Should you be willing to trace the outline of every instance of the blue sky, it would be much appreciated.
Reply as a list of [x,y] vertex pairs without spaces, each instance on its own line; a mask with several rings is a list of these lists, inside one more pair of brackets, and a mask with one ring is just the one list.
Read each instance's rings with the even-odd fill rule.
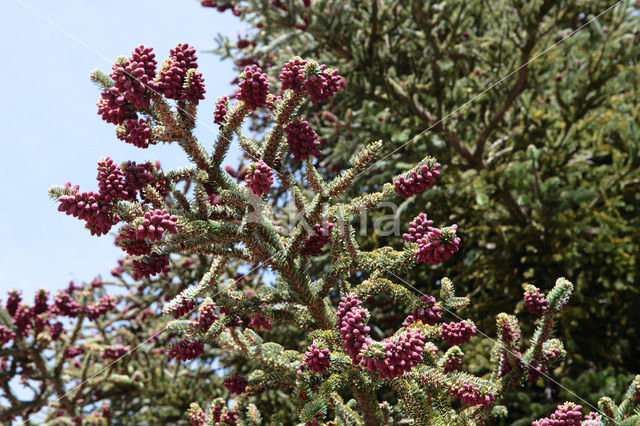
[[6,291],[13,288],[22,289],[29,302],[38,286],[54,290],[67,286],[68,280],[87,281],[100,274],[105,278],[123,252],[113,245],[113,237],[92,237],[80,221],[57,211],[57,204],[48,198],[47,190],[50,186],[70,181],[84,190],[97,190],[96,165],[98,159],[109,155],[118,163],[127,160],[160,160],[165,169],[189,164],[178,145],[159,145],[143,150],[116,139],[113,126],[102,121],[95,111],[100,90],[89,81],[89,71],[98,68],[110,72],[112,60],[121,55],[129,55],[133,48],[141,44],[154,47],[159,64],[169,53],[169,49],[180,42],[188,42],[199,50],[199,67],[205,78],[207,94],[199,109],[200,122],[196,132],[202,144],[210,150],[217,133],[211,121],[216,96],[233,92],[228,82],[234,77],[231,61],[221,63],[215,55],[201,51],[215,46],[214,38],[219,32],[233,38],[242,32],[239,21],[228,12],[221,14],[214,9],[202,8],[197,0],[123,0],[106,2],[73,0],[62,2],[39,0],[6,0],[3,4],[0,20],[0,36],[4,44],[0,75],[3,82],[3,101],[0,105],[0,180],[0,298],[5,298]]

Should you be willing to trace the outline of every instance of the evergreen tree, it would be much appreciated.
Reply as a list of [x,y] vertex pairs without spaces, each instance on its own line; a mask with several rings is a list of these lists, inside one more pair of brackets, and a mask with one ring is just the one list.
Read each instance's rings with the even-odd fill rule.
[[[203,2],[245,17],[262,28],[255,38],[237,43],[251,55],[238,59],[241,69],[236,96],[219,98],[214,112],[206,117],[221,128],[210,151],[193,134],[199,102],[206,92],[193,47],[180,43],[158,68],[152,49],[142,46],[115,61],[111,74],[95,71],[90,76],[102,88],[97,113],[114,126],[117,138],[143,149],[160,142],[177,144],[193,163],[179,170],[163,170],[158,163],[98,161],[97,191],[83,191],[69,183],[49,190],[60,211],[82,220],[93,235],[116,234],[115,243],[128,254],[113,271],[114,281],[98,280],[58,292],[51,302],[47,290],[39,291],[33,304],[23,303],[19,292],[11,292],[0,314],[0,384],[9,406],[0,406],[2,421],[39,415],[52,424],[166,423],[217,424],[458,424],[511,423],[525,411],[512,398],[522,384],[562,381],[576,403],[535,407],[536,425],[557,424],[558,419],[604,425],[636,422],[640,393],[640,376],[632,379],[626,393],[599,398],[599,374],[578,378],[595,390],[584,399],[570,390],[576,384],[556,376],[563,359],[579,360],[583,342],[569,333],[570,324],[598,291],[548,276],[562,270],[542,263],[549,255],[556,266],[567,262],[546,245],[546,226],[579,226],[566,204],[576,202],[561,179],[595,176],[611,169],[625,174],[585,213],[594,216],[626,208],[620,201],[608,207],[611,191],[627,189],[636,157],[611,153],[611,165],[593,165],[594,158],[553,163],[566,144],[597,154],[613,136],[633,131],[630,107],[616,124],[595,117],[598,112],[613,114],[613,100],[603,94],[632,74],[635,43],[620,43],[613,58],[592,58],[585,46],[604,43],[636,19],[630,4],[616,10],[600,41],[575,35],[560,44],[576,43],[607,81],[590,86],[597,75],[582,75],[589,83],[557,88],[570,72],[556,79],[557,117],[574,119],[537,129],[552,112],[532,113],[538,86],[528,87],[535,66],[560,67],[561,60],[528,63],[521,87],[491,91],[450,122],[444,110],[484,82],[456,74],[473,60],[497,63],[491,37],[499,34],[488,14],[500,12],[504,45],[530,59],[554,27],[572,15],[556,4],[494,5],[488,12],[475,3],[349,5],[345,2],[273,2],[229,5]],[[339,32],[331,19],[357,20],[352,37],[365,36],[358,45],[329,42]],[[470,15],[489,41],[462,46],[473,35],[457,31]],[[239,143],[245,158],[237,169],[220,167],[233,140]],[[410,53],[423,40],[430,49],[452,48],[435,62]],[[383,225],[382,202],[400,202],[390,233]],[[368,72],[360,60],[384,56],[387,45],[387,72]],[[314,48],[320,58],[338,53],[339,72],[307,57]],[[34,392],[29,400],[16,395],[10,382],[17,377]],[[539,254],[506,266],[527,243]],[[543,221],[543,209],[554,205],[563,220]],[[360,236],[355,230],[363,216],[375,225]],[[417,136],[402,148],[398,128]],[[480,305],[455,294],[453,282],[476,299]],[[557,320],[569,349],[552,336]],[[582,257],[574,268],[605,267]],[[524,228],[545,241],[520,241]],[[599,324],[597,332],[612,338],[613,325]],[[528,199],[520,197],[530,183],[539,191]],[[540,400],[541,389],[528,387],[527,397]],[[560,147],[547,142],[556,132],[563,134]],[[606,226],[633,226],[635,216]],[[253,135],[241,130],[248,117],[253,120]],[[430,117],[438,123],[424,133],[420,127]],[[566,107],[568,101],[586,93],[583,103]],[[531,130],[538,132],[544,143],[528,140]],[[611,233],[598,240],[597,248],[613,238]],[[534,281],[545,289],[507,279]],[[384,62],[371,60],[371,68],[381,70]],[[559,205],[543,203],[554,194]],[[432,33],[421,24],[433,19]],[[585,244],[572,241],[579,255]],[[388,60],[404,49],[406,57]],[[440,278],[445,270],[457,279]],[[489,326],[486,313],[497,314]],[[631,103],[625,92],[617,99]],[[615,351],[626,343],[618,337]],[[599,357],[600,364],[618,362]],[[579,305],[569,302],[577,292]]]
[[[279,72],[279,64],[293,56],[310,57],[337,67],[346,78],[346,87],[326,105],[303,104],[300,111],[326,143],[320,167],[331,176],[339,172],[354,152],[370,139],[384,140],[381,159],[356,180],[354,192],[378,189],[394,175],[408,170],[427,153],[436,156],[442,165],[442,178],[439,187],[407,199],[397,213],[408,221],[425,209],[431,218],[458,223],[463,241],[458,257],[438,267],[412,273],[409,281],[426,291],[441,275],[453,278],[462,292],[474,295],[473,309],[485,329],[491,327],[490,317],[515,303],[525,282],[545,287],[557,276],[568,276],[576,283],[574,307],[564,314],[559,332],[573,350],[566,371],[573,375],[595,366],[613,366],[620,372],[634,372],[639,366],[637,291],[640,203],[638,192],[640,131],[637,105],[640,15],[637,1],[616,2],[571,0],[551,1],[383,1],[314,0],[308,1],[251,0],[216,3],[220,6],[229,3],[250,29],[238,40],[219,38],[217,52],[241,67],[250,62],[260,65],[275,80]],[[391,243],[388,238],[371,234],[361,244],[369,249]],[[257,129],[267,128],[259,115],[253,123]]]

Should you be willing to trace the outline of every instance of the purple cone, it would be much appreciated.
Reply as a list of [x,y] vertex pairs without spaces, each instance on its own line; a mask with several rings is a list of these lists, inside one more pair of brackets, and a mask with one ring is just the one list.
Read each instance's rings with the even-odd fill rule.
[[137,226],[135,234],[136,238],[141,239],[147,238],[153,242],[161,240],[162,236],[165,231],[172,234],[176,234],[178,231],[176,226],[177,216],[169,214],[166,209],[157,209],[145,212],[142,222]]
[[457,226],[455,224],[451,226],[443,229],[428,227],[428,233],[418,240],[418,249],[415,254],[418,262],[427,263],[432,265],[436,265],[449,259],[458,249],[461,239],[456,236]]
[[365,325],[364,321],[367,311],[362,308],[362,304],[357,295],[350,295],[342,297],[339,303],[337,315],[338,319],[337,323],[337,327],[341,334],[345,351],[349,354],[354,363],[359,363],[363,357],[360,354],[361,349],[371,343],[372,339],[369,337],[370,327]]
[[304,361],[306,366],[308,367],[310,371],[321,373],[330,367],[330,352],[328,348],[319,348],[314,342],[308,349],[305,353],[305,357]]
[[231,393],[236,394],[242,394],[245,390],[248,385],[248,381],[243,377],[235,373],[233,375],[228,377],[224,379],[224,387],[228,389]]
[[532,314],[537,316],[541,316],[546,310],[548,306],[548,302],[543,294],[539,288],[532,286],[528,286],[528,288],[525,292],[524,297],[524,304],[528,311]]
[[259,195],[268,192],[274,181],[273,176],[273,170],[263,161],[261,160],[256,163],[253,163],[250,167],[246,179],[246,184],[254,194]]
[[307,121],[301,121],[297,119],[288,124],[285,128],[289,150],[293,154],[294,160],[306,160],[310,155],[318,157],[320,154],[319,148],[321,144],[318,140],[318,136],[314,130],[312,129]]
[[150,125],[151,119],[142,119],[131,118],[133,119],[128,119],[123,122],[122,126],[117,128],[116,132],[117,138],[140,148],[148,148],[149,145],[157,143],[152,134]]
[[227,109],[228,97],[226,96],[222,96],[217,99],[215,106],[214,115],[214,123],[220,125],[221,128],[224,123],[226,118],[227,113]]
[[192,360],[196,358],[204,352],[204,343],[197,341],[190,341],[185,339],[180,341],[169,349],[168,356],[173,359],[178,359],[182,361]]
[[239,84],[240,91],[236,96],[238,100],[243,100],[247,106],[252,110],[265,106],[269,88],[266,74],[256,65],[246,66],[244,72],[244,79],[241,80]]
[[415,322],[420,321],[425,324],[434,325],[441,319],[441,312],[442,308],[439,306],[435,306],[436,300],[434,297],[425,294],[420,299],[423,306],[412,311],[410,315],[408,315],[403,324],[405,327]]
[[457,323],[456,322],[444,323],[442,325],[442,339],[451,345],[459,345],[468,342],[476,332],[476,328],[473,324],[464,320]]
[[290,89],[297,93],[301,93],[304,89],[303,85],[305,68],[307,61],[300,58],[293,58],[285,64],[279,77],[282,84],[281,88],[284,90]]
[[435,184],[435,180],[441,173],[437,170],[442,166],[438,163],[431,165],[426,163],[412,170],[406,176],[400,176],[394,183],[397,194],[406,199],[430,187]]
[[134,260],[133,263],[134,272],[133,276],[136,281],[142,278],[148,278],[159,273],[163,274],[169,272],[169,260],[168,256],[155,253],[142,260]]
[[330,240],[330,235],[333,228],[334,224],[325,220],[323,223],[314,225],[313,230],[313,234],[307,237],[302,248],[301,253],[308,256],[315,256],[322,253],[322,249]]

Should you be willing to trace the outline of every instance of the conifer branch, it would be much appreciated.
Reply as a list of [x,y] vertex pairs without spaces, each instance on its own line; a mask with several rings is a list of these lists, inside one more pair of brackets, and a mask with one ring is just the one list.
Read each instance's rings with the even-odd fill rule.
[[[177,142],[188,155],[191,167],[164,172],[158,164],[114,163],[109,157],[98,162],[98,192],[82,192],[70,183],[49,189],[61,211],[84,221],[93,234],[104,235],[117,225],[116,242],[128,255],[114,269],[114,286],[129,293],[112,301],[101,281],[60,292],[51,305],[40,292],[33,305],[22,304],[18,293],[10,293],[6,309],[0,309],[0,345],[15,341],[1,355],[13,357],[10,375],[23,374],[43,384],[33,400],[37,407],[67,391],[61,378],[79,374],[84,383],[74,387],[73,397],[59,400],[69,417],[87,409],[93,386],[105,386],[105,392],[142,392],[147,399],[156,383],[187,410],[191,424],[261,424],[265,396],[288,397],[288,409],[277,414],[312,424],[328,421],[373,425],[407,420],[419,424],[481,424],[505,411],[496,402],[523,382],[545,375],[567,354],[561,342],[552,338],[555,318],[567,305],[574,286],[562,277],[548,294],[528,285],[523,300],[528,313],[541,317],[525,350],[518,316],[502,313],[496,317],[497,335],[491,357],[491,376],[479,377],[463,370],[465,353],[475,347],[467,344],[480,330],[472,320],[457,315],[471,300],[457,295],[451,279],[441,279],[440,300],[419,291],[399,276],[425,264],[438,265],[456,254],[461,243],[456,224],[439,228],[423,212],[404,228],[405,234],[390,236],[392,243],[375,248],[359,243],[351,218],[396,195],[406,200],[436,184],[440,166],[431,156],[377,187],[377,191],[341,201],[361,173],[373,166],[383,149],[382,141],[373,142],[353,155],[350,167],[327,184],[324,162],[316,167],[312,158],[321,156],[319,137],[308,122],[293,118],[299,105],[308,100],[313,105],[330,100],[346,83],[337,70],[296,57],[284,65],[280,78],[283,100],[270,96],[268,78],[256,64],[248,65],[241,74],[236,104],[231,107],[225,97],[219,99],[213,116],[221,131],[210,153],[193,136],[198,102],[205,92],[192,47],[180,43],[157,72],[150,49],[140,45],[130,58],[118,58],[112,76],[95,72],[91,77],[105,89],[98,104],[101,116],[118,127],[118,137],[145,149],[160,140]],[[599,401],[604,422],[636,414],[640,378],[636,378],[618,408],[610,398]],[[275,111],[275,125],[266,136],[255,141],[242,134],[243,121],[252,112],[265,107]],[[244,172],[220,168],[234,133],[251,163]],[[208,406],[196,395],[186,404],[171,388],[175,382],[192,389],[209,385],[208,394],[225,395]],[[405,86],[391,78],[392,89],[425,115],[419,97],[407,95]],[[386,9],[375,5],[368,50],[374,44]],[[140,339],[140,324],[154,320],[155,330],[169,330]],[[22,360],[14,361],[22,351],[37,368],[38,376],[25,371]],[[218,381],[212,363],[235,371]],[[302,223],[285,223],[286,206],[297,213]],[[137,83],[126,69],[145,74],[146,87]],[[400,401],[398,407],[377,398],[391,394]],[[67,316],[71,329],[48,320]],[[423,36],[440,50],[441,42],[431,33]],[[55,360],[47,360],[40,348],[55,352]],[[9,391],[8,400],[20,407],[26,407]],[[389,322],[380,315],[387,309],[396,317]],[[443,321],[443,315],[453,315],[457,321]],[[7,411],[0,407],[0,419],[8,418]]]
[[267,136],[263,151],[263,155],[262,157],[266,164],[275,167],[275,156],[284,138],[284,127],[289,123],[296,108],[302,99],[302,95],[291,91],[287,91],[279,105],[274,127],[271,130]]

